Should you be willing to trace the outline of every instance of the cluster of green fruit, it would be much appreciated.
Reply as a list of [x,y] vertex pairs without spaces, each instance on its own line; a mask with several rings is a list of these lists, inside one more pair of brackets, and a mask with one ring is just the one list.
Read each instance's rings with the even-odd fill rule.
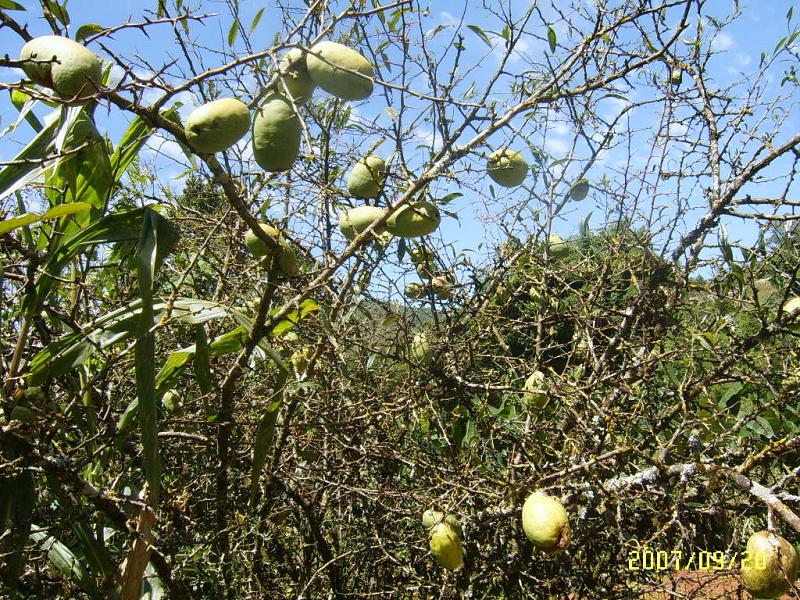
[[[559,500],[540,492],[534,492],[527,497],[522,509],[522,525],[524,533],[534,546],[548,554],[556,553],[564,550],[569,546],[571,534],[566,510]],[[428,540],[431,553],[443,567],[449,570],[455,570],[463,565],[464,553],[462,540],[463,534],[461,523],[454,515],[426,509],[422,517],[422,523],[428,530]]]

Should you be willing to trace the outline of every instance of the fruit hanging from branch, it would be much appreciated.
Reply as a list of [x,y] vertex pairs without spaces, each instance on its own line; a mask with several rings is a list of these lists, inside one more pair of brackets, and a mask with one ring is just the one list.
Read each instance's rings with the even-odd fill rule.
[[225,150],[232,146],[244,136],[250,127],[250,114],[246,105],[237,99],[229,98],[223,98],[202,105],[194,110],[187,118],[184,130],[188,141],[192,147],[203,153],[213,153]]
[[505,148],[493,152],[489,157],[487,163],[487,171],[489,175],[495,182],[504,187],[515,187],[521,184],[527,175],[529,166],[524,157],[518,152]]
[[745,587],[755,598],[766,599],[778,598],[788,592],[797,578],[800,561],[794,546],[784,538],[774,533],[767,531],[759,531],[748,539],[745,556],[741,568],[741,576]]
[[275,172],[284,171],[290,169],[298,156],[301,142],[301,126],[299,117],[285,97],[279,94],[274,93],[267,97],[257,112],[253,121],[252,134],[253,154],[257,164],[266,171]]
[[[383,217],[385,213],[384,209],[372,206],[360,206],[349,209],[341,215],[339,223],[339,228],[342,233],[348,240],[352,240],[359,234],[366,230],[373,222]],[[386,230],[386,226],[381,226],[373,230],[376,236],[383,234]]]
[[428,534],[429,546],[431,553],[444,568],[450,570],[455,570],[463,565],[464,553],[462,544],[458,533],[445,520],[434,525]]
[[441,221],[441,216],[437,207],[429,201],[417,201],[402,207],[391,215],[387,221],[387,230],[394,235],[406,238],[420,237],[429,234],[437,229]]
[[311,53],[307,55],[306,62],[309,75],[315,84],[327,92],[343,100],[357,100],[364,99],[370,96],[373,90],[373,80],[375,76],[372,64],[359,52],[341,44],[329,41],[323,41],[311,48]]
[[308,72],[305,53],[300,48],[294,48],[287,52],[279,63],[278,69],[280,77],[278,84],[279,93],[284,94],[298,106],[304,105],[310,100],[316,87]]
[[51,89],[65,100],[75,99],[76,103],[81,103],[98,91],[102,83],[102,63],[98,56],[84,46],[66,37],[51,35],[34,38],[25,44],[20,53],[20,60],[27,61],[22,67],[27,76],[35,83]]
[[528,496],[523,506],[522,515],[522,524],[525,535],[536,547],[548,553],[552,553],[564,550],[569,546],[571,535],[566,510],[559,500],[540,492],[534,492]]
[[353,167],[348,178],[347,186],[349,194],[355,198],[364,199],[373,199],[379,196],[384,186],[386,171],[385,161],[381,158],[373,155],[369,155],[359,160]]

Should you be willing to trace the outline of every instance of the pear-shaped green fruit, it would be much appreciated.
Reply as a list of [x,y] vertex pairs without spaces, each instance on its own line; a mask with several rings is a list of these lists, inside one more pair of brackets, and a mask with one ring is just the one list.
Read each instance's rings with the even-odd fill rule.
[[520,185],[524,180],[527,175],[529,166],[526,160],[520,153],[507,148],[495,151],[489,156],[487,164],[487,171],[490,177],[498,184],[505,187],[514,187]]
[[353,167],[348,178],[347,186],[349,194],[355,198],[366,199],[378,198],[383,188],[386,174],[386,167],[385,162],[381,157],[370,155],[359,160]]
[[407,205],[392,214],[387,221],[387,230],[394,235],[409,238],[424,236],[436,230],[441,222],[441,217],[438,208],[429,201],[418,201]]
[[683,77],[682,70],[678,68],[673,68],[671,71],[670,80],[672,84],[677,87],[681,85]]
[[[260,224],[263,231],[281,247],[277,259],[277,267],[280,272],[286,275],[296,275],[298,272],[298,268],[295,254],[292,248],[283,238],[279,231],[275,228],[265,223]],[[259,238],[253,231],[249,230],[245,236],[245,244],[252,254],[258,258],[269,257],[273,256],[273,251],[268,244]]]
[[404,294],[409,298],[414,299],[419,299],[423,298],[426,294],[426,287],[419,283],[412,282],[406,285],[404,290]]
[[563,258],[569,254],[569,247],[566,241],[558,234],[553,234],[548,237],[548,249],[551,256],[555,258]]
[[431,509],[427,509],[429,510],[424,511],[422,517],[422,522],[423,526],[430,530],[433,527],[438,523],[443,521],[445,517],[444,513]]
[[[360,206],[350,209],[341,215],[339,223],[340,230],[347,239],[351,240],[364,231],[375,221],[381,218],[385,215],[385,210],[381,208],[372,206]],[[381,226],[373,230],[376,235],[380,235],[386,230],[385,226]]]
[[788,320],[789,324],[788,323],[789,328],[795,331],[800,331],[800,297],[791,297],[783,306],[784,317]]
[[528,496],[523,506],[522,515],[522,524],[525,535],[536,547],[549,553],[560,551],[565,549],[569,546],[571,534],[566,511],[560,501],[540,492],[534,492]]
[[427,335],[423,331],[415,334],[412,340],[410,355],[413,361],[426,366],[432,363],[433,357],[433,353]]
[[777,534],[766,531],[761,531],[752,535],[747,542],[745,559],[742,563],[741,574],[745,588],[756,598],[769,599],[778,598],[789,591],[793,582],[797,579],[799,564],[798,555],[794,547],[785,539]]
[[162,407],[167,414],[177,414],[181,409],[181,399],[177,390],[173,389],[168,389],[162,396],[161,401]]
[[547,404],[548,396],[546,392],[536,391],[546,388],[546,375],[541,371],[536,369],[526,380],[524,386],[523,400],[530,406],[534,406],[538,408],[542,408]]
[[369,97],[373,90],[374,69],[370,62],[358,52],[341,44],[329,41],[323,41],[311,48],[311,53],[305,58],[309,74],[314,83],[329,93],[343,100],[357,100]]
[[571,200],[580,201],[584,200],[587,196],[590,189],[589,180],[582,178],[573,184],[570,190],[570,197],[573,199]]
[[299,118],[286,98],[279,94],[272,94],[267,97],[254,118],[252,132],[253,154],[256,161],[264,170],[272,172],[284,171],[290,169],[298,156],[301,142],[301,124]]
[[429,547],[432,554],[443,568],[450,570],[455,570],[462,566],[464,557],[463,547],[460,539],[457,533],[445,522],[440,522],[433,527],[429,533]]
[[185,131],[187,139],[192,147],[203,153],[213,153],[225,150],[233,145],[246,134],[250,126],[250,114],[246,105],[237,99],[229,98],[223,98],[205,104],[192,111],[186,120]]
[[20,53],[20,61],[48,61],[55,59],[51,62],[30,62],[23,65],[24,72],[36,83],[54,90],[57,94],[66,100],[74,100],[79,103],[96,93],[102,85],[102,62],[93,52],[77,42],[62,36],[49,35],[35,38],[25,44]]
[[36,421],[36,413],[30,408],[21,405],[17,405],[12,408],[10,415],[11,420],[19,421],[24,423],[31,424]]
[[431,289],[433,292],[439,299],[444,300],[450,299],[452,295],[452,287],[451,283],[447,277],[440,275],[432,277],[430,284]]
[[291,98],[294,103],[299,106],[303,105],[311,98],[316,87],[316,85],[309,75],[304,52],[298,48],[294,48],[285,54],[279,65],[279,72],[280,76],[279,87],[279,91]]

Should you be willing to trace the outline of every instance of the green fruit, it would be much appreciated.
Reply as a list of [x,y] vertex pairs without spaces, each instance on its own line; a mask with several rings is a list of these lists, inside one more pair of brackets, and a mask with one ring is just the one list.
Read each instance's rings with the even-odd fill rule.
[[677,86],[681,85],[683,76],[682,74],[682,70],[678,68],[673,68],[671,72],[670,79],[672,85]]
[[[275,228],[262,222],[261,228],[269,237],[277,242],[281,248],[277,258],[277,267],[280,272],[286,275],[294,275],[298,273],[298,268],[294,251],[291,247],[283,238],[279,231]],[[273,252],[269,245],[258,237],[253,231],[249,230],[245,236],[245,244],[253,255],[260,258],[269,257],[273,256]]]
[[490,177],[498,184],[505,187],[514,187],[520,185],[524,180],[527,175],[529,166],[524,157],[519,153],[506,148],[494,152],[489,156],[487,164],[487,171]]
[[84,46],[66,37],[50,35],[35,38],[24,45],[20,53],[20,60],[30,60],[45,61],[55,58],[54,62],[28,63],[23,66],[25,73],[36,83],[51,89],[64,99],[75,99],[79,103],[96,93],[102,85],[102,62],[95,54]]
[[796,550],[787,540],[776,534],[766,531],[761,531],[752,535],[747,543],[745,556],[746,560],[742,562],[741,575],[745,587],[755,598],[770,599],[778,598],[789,591],[798,574],[798,567],[800,563]]
[[443,276],[436,276],[431,279],[430,285],[433,292],[439,299],[446,300],[452,297],[452,289],[451,284],[447,277]]
[[369,97],[373,90],[373,81],[375,74],[372,66],[368,60],[358,52],[341,44],[329,41],[323,41],[311,48],[312,54],[307,54],[306,61],[308,72],[314,83],[329,93],[343,100],[359,100]]
[[403,207],[392,214],[387,221],[387,229],[390,233],[402,237],[410,238],[424,236],[436,230],[441,222],[441,217],[438,208],[433,204],[427,201],[418,201]]
[[422,284],[416,283],[411,283],[405,286],[404,292],[406,296],[412,299],[419,299],[423,298],[426,294],[426,288]]
[[301,124],[290,103],[280,94],[270,94],[258,110],[254,119],[252,131],[253,153],[256,161],[264,170],[272,172],[284,171],[290,169],[298,156],[301,142]]
[[30,424],[36,422],[36,413],[28,407],[17,405],[12,408],[10,416],[11,420],[16,420],[25,423]]
[[549,235],[548,242],[548,249],[551,256],[555,258],[561,258],[566,257],[569,253],[569,246],[563,238],[557,234]]
[[347,184],[349,194],[355,198],[366,199],[378,198],[383,188],[386,174],[386,168],[385,161],[380,157],[369,155],[359,160],[354,166],[349,176]]
[[290,362],[299,373],[305,372],[313,355],[313,348],[306,347],[300,350],[296,350],[290,357]]
[[299,106],[303,105],[311,98],[316,87],[308,72],[305,55],[300,48],[295,48],[286,53],[279,64],[279,72],[280,76],[279,87],[280,92],[290,97],[295,104]]
[[795,331],[800,330],[800,297],[791,297],[783,306],[784,317],[789,323],[789,328]]
[[411,349],[410,353],[412,360],[423,365],[429,365],[433,359],[433,353],[431,349],[429,341],[425,333],[420,332],[415,334],[412,340]]
[[463,547],[457,533],[447,523],[441,522],[433,527],[429,533],[429,547],[432,554],[445,569],[451,570],[455,570],[462,566],[464,556]]
[[588,180],[583,178],[573,184],[570,190],[570,196],[573,200],[578,201],[582,201],[587,197],[590,187]]
[[430,509],[423,512],[422,519],[422,523],[425,528],[430,529],[436,525],[437,523],[442,522],[445,516],[444,513]]
[[166,413],[171,414],[177,413],[180,410],[181,406],[180,396],[177,390],[171,389],[164,393],[161,399],[161,403],[163,408]]
[[463,538],[463,531],[461,522],[454,514],[449,514],[445,517],[444,522],[449,525],[458,536],[459,538]]
[[563,506],[558,500],[540,492],[533,492],[525,501],[522,512],[522,524],[525,535],[536,547],[549,553],[556,552],[566,549],[569,545],[571,535],[566,511]]
[[526,379],[524,386],[523,400],[528,404],[542,409],[547,403],[548,397],[547,393],[533,390],[540,390],[546,387],[546,376],[542,371],[536,370]]
[[[385,214],[385,210],[381,208],[372,206],[361,206],[350,209],[340,217],[339,226],[341,232],[348,240],[352,240],[359,234],[366,230],[375,220],[382,218]],[[381,226],[372,231],[377,235],[379,235],[386,231],[386,226]]]
[[250,114],[246,105],[237,99],[229,98],[223,98],[204,104],[193,111],[186,120],[185,133],[188,141],[193,148],[203,153],[213,153],[225,150],[233,145],[243,137],[250,127]]

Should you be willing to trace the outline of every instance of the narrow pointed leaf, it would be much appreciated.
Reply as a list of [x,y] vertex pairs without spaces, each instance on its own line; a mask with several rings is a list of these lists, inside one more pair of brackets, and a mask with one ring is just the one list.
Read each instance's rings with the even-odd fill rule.
[[20,227],[43,221],[55,219],[64,216],[86,211],[92,208],[91,204],[84,202],[74,202],[57,206],[40,215],[32,213],[28,213],[19,217],[8,219],[0,222],[0,236]]

